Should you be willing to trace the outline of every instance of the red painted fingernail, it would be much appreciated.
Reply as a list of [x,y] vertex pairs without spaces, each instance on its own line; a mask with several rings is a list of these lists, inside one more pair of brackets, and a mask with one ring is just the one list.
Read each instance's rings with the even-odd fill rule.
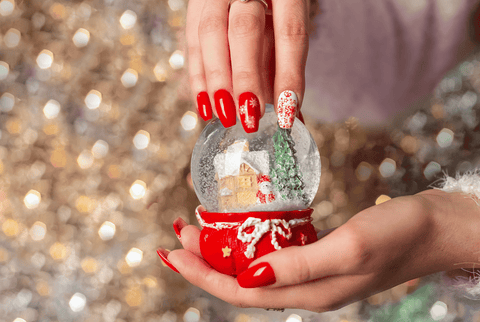
[[304,118],[302,113],[300,110],[298,113],[298,118],[304,125],[305,123]]
[[245,132],[250,133],[256,132],[258,130],[260,114],[260,104],[257,96],[250,92],[246,92],[241,94],[239,98],[239,112],[241,121]]
[[203,120],[206,121],[210,120],[212,117],[212,108],[210,100],[207,92],[200,92],[197,96],[197,105],[198,111]]
[[178,273],[180,272],[171,264],[172,263],[168,260],[167,256],[168,258],[169,251],[166,250],[162,248],[159,248],[157,251],[157,253],[161,258],[164,264],[170,268],[174,271]]
[[214,97],[217,114],[221,122],[225,128],[231,127],[236,124],[236,119],[235,104],[233,98],[229,92],[222,89],[215,92]]
[[181,233],[180,233],[182,229],[188,225],[183,219],[179,217],[173,223],[173,227],[178,239],[181,241]]
[[280,95],[278,99],[277,111],[278,113],[278,123],[281,128],[288,129],[292,127],[295,118],[296,112],[298,105],[298,99],[295,93],[289,90],[284,90]]
[[244,288],[252,288],[265,286],[270,285],[275,283],[276,281],[275,275],[273,270],[269,263],[260,263],[248,269],[239,275],[237,277],[237,281],[240,286]]

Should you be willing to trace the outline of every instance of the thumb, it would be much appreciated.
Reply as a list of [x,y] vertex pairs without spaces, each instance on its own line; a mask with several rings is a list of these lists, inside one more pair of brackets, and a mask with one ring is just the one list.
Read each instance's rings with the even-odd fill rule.
[[305,246],[291,246],[265,255],[251,263],[248,269],[237,276],[237,281],[240,286],[244,288],[252,288],[270,285],[277,287],[288,285],[294,285],[334,275],[344,274],[348,269],[352,252],[348,241],[341,237],[342,234],[336,230],[327,236],[316,242]]

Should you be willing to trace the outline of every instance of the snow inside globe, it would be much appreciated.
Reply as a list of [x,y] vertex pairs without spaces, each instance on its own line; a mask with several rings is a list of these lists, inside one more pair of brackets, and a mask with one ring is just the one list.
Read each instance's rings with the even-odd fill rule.
[[250,134],[246,133],[239,121],[234,127],[224,128],[218,118],[211,122],[202,132],[194,148],[191,163],[192,179],[196,193],[202,205],[210,212],[238,212],[296,210],[308,208],[315,197],[320,180],[320,156],[317,146],[309,132],[302,122],[297,119],[291,129],[281,129],[277,124],[277,118],[272,105],[267,104],[265,115],[260,121],[258,132]]

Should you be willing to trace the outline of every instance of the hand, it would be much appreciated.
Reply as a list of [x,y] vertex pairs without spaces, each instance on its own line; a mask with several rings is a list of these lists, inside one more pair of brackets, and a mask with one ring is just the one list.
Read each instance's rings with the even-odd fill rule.
[[187,280],[219,298],[239,307],[288,308],[300,308],[318,312],[337,309],[347,304],[364,298],[409,280],[437,272],[472,266],[477,259],[473,254],[479,249],[480,209],[474,201],[467,196],[456,193],[450,194],[435,190],[429,190],[416,195],[397,198],[367,209],[354,216],[346,223],[315,243],[300,247],[289,247],[266,255],[253,262],[249,269],[236,278],[219,273],[210,267],[201,257],[199,246],[200,229],[192,225],[187,226],[177,219],[175,225],[185,249],[173,251],[165,256]]
[[258,131],[259,120],[265,111],[265,103],[273,103],[273,97],[277,98],[279,103],[276,109],[281,127],[288,128],[292,126],[296,113],[300,118],[299,110],[303,98],[305,78],[304,74],[308,47],[309,0],[268,0],[273,15],[266,15],[265,7],[260,1],[254,0],[244,3],[240,1],[233,1],[229,10],[229,0],[190,0],[188,5],[186,33],[188,48],[188,62],[191,88],[196,100],[199,114],[206,121],[212,117],[212,110],[226,128],[236,124],[236,115],[240,119],[246,132],[250,133]]

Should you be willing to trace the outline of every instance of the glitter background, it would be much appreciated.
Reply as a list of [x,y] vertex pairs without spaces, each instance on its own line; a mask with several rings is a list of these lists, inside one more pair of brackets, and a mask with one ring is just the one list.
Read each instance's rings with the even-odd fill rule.
[[[274,312],[256,309],[237,309],[188,284],[182,277],[163,266],[155,251],[159,246],[169,249],[180,247],[170,223],[179,216],[194,224],[194,209],[198,202],[191,186],[189,163],[194,143],[204,125],[196,116],[185,81],[184,56],[184,32],[186,0],[97,0],[83,1],[0,0],[0,322],[62,321],[231,321],[242,322],[265,321],[392,321],[399,316],[401,321],[457,321],[480,319],[473,313],[476,302],[458,300],[427,279],[414,280],[351,305],[337,312],[320,314],[297,310]],[[421,191],[440,178],[443,171],[452,174],[479,166],[480,134],[478,92],[480,88],[480,63],[473,57],[445,77],[425,105],[391,129],[371,130],[362,127],[356,119],[334,124],[320,124],[307,118],[306,123],[319,147],[322,158],[321,184],[313,205],[315,228],[322,229],[337,227],[360,210],[394,197]]]

